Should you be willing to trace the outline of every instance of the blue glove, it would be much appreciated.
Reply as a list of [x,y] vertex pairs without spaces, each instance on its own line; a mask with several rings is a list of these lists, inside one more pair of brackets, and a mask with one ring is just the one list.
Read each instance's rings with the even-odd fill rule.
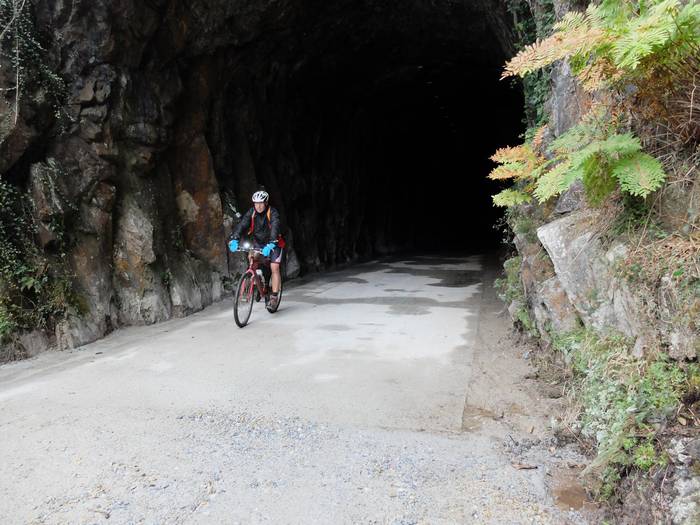
[[228,246],[229,246],[230,251],[233,252],[237,251],[239,246],[239,241],[234,239],[230,241]]
[[262,255],[265,257],[269,257],[272,251],[276,246],[276,244],[274,243],[268,243],[262,250]]

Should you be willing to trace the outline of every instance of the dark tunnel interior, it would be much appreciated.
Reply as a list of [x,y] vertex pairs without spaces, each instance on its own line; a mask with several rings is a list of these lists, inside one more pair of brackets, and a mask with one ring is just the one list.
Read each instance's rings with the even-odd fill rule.
[[[291,228],[303,268],[324,267],[357,257],[411,250],[475,252],[496,248],[501,238],[494,226],[501,213],[490,201],[497,185],[485,178],[492,167],[489,158],[497,148],[516,142],[523,129],[523,104],[521,88],[499,78],[507,53],[481,11],[467,9],[424,16],[418,8],[397,17],[397,10],[368,13],[353,11],[354,18],[333,11],[332,2],[323,10],[305,18],[305,27],[270,37],[276,45],[250,49],[250,64],[266,63],[270,68],[244,80],[233,75],[227,85],[226,127],[222,137],[246,137],[255,169],[255,181],[246,183],[229,166],[240,162],[240,151],[230,154],[231,161],[220,162],[220,184],[235,195],[248,195],[257,183],[271,191],[273,205],[280,208],[285,223]],[[211,136],[213,155],[223,157],[216,144],[223,141]]]

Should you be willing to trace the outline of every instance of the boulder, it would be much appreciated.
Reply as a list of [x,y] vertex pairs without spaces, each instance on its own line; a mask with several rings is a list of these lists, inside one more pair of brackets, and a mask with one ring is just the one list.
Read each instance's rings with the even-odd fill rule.
[[671,461],[676,468],[673,485],[673,498],[670,505],[670,516],[674,525],[694,525],[700,522],[700,476],[697,471],[698,455],[698,439],[681,438],[672,438],[666,447],[666,451]]
[[287,253],[285,267],[285,279],[292,279],[298,277],[300,273],[300,264],[296,253],[291,247]]
[[537,234],[552,261],[558,278],[570,302],[576,310],[584,324],[600,331],[615,330],[633,338],[644,331],[640,315],[641,309],[624,280],[616,275],[616,268],[626,253],[626,247],[619,243],[606,251],[592,227],[597,212],[591,211],[577,211],[542,226],[537,230]]
[[59,350],[66,350],[76,348],[92,342],[98,339],[104,335],[104,330],[102,326],[91,318],[86,316],[81,316],[74,313],[69,315],[55,326],[55,332],[56,348]]
[[572,331],[580,327],[580,322],[578,314],[570,302],[558,277],[554,276],[541,283],[538,288],[532,306],[541,335],[547,333],[547,329],[551,329],[558,333],[564,333]]
[[200,310],[222,298],[223,290],[221,274],[217,272],[212,272],[208,264],[186,255],[171,265],[171,281],[169,285],[170,298],[172,305],[172,317],[183,317]]

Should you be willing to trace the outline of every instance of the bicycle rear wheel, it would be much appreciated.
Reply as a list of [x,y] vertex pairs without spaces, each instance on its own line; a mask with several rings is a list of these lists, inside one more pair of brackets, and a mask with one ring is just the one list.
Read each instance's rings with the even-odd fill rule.
[[254,293],[255,284],[253,275],[250,273],[245,273],[240,279],[236,289],[234,301],[234,318],[237,325],[242,328],[247,324],[250,318],[254,301],[255,300]]

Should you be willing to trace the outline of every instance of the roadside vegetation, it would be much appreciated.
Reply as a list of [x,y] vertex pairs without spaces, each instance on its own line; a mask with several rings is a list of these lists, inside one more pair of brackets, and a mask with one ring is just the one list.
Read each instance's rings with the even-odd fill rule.
[[[491,157],[496,166],[488,177],[505,185],[493,198],[494,205],[505,207],[509,225],[514,232],[529,222],[547,222],[559,197],[576,185],[584,193],[584,207],[596,210],[595,236],[608,246],[621,241],[628,249],[615,275],[634,291],[643,307],[648,325],[679,326],[696,335],[700,330],[700,228],[698,224],[671,217],[677,196],[687,195],[700,181],[700,5],[697,0],[602,0],[581,11],[571,11],[555,24],[551,4],[538,2],[538,13],[530,12],[537,38],[524,31],[517,32],[524,40],[518,53],[505,66],[503,77],[523,80],[529,128],[522,144],[500,149]],[[513,320],[525,333],[541,340],[567,387],[571,409],[562,425],[590,450],[593,459],[586,472],[593,492],[602,500],[616,500],[621,481],[635,471],[652,473],[665,468],[669,460],[661,443],[677,428],[700,429],[700,367],[696,359],[672,360],[665,346],[652,341],[642,354],[634,351],[634,341],[614,331],[584,327],[567,333],[538,333],[521,281],[521,259],[518,255],[505,262],[505,278],[498,283],[501,296],[510,306]],[[549,97],[552,69],[565,62],[578,83],[581,118],[557,137],[550,128],[546,101]],[[534,233],[528,242],[538,242]],[[672,308],[661,308],[670,300]],[[674,311],[671,319],[663,312]]]
[[[63,199],[64,213],[53,215],[45,226],[52,238],[46,252],[37,246],[37,228],[35,204],[31,202],[28,194],[12,177],[12,173],[5,173],[0,176],[0,361],[22,357],[13,353],[17,347],[9,344],[18,334],[37,328],[51,328],[64,317],[69,310],[79,308],[79,301],[72,287],[66,253],[70,240],[67,235],[66,222],[75,209]],[[21,132],[23,111],[33,114],[39,112],[52,114],[58,124],[61,119],[61,106],[65,96],[65,84],[52,68],[43,42],[48,38],[36,28],[30,0],[0,0],[0,80],[2,84],[0,107],[0,143],[13,140],[13,134]],[[64,175],[58,165],[50,160],[40,174],[53,189],[52,194],[58,195],[59,179]]]

